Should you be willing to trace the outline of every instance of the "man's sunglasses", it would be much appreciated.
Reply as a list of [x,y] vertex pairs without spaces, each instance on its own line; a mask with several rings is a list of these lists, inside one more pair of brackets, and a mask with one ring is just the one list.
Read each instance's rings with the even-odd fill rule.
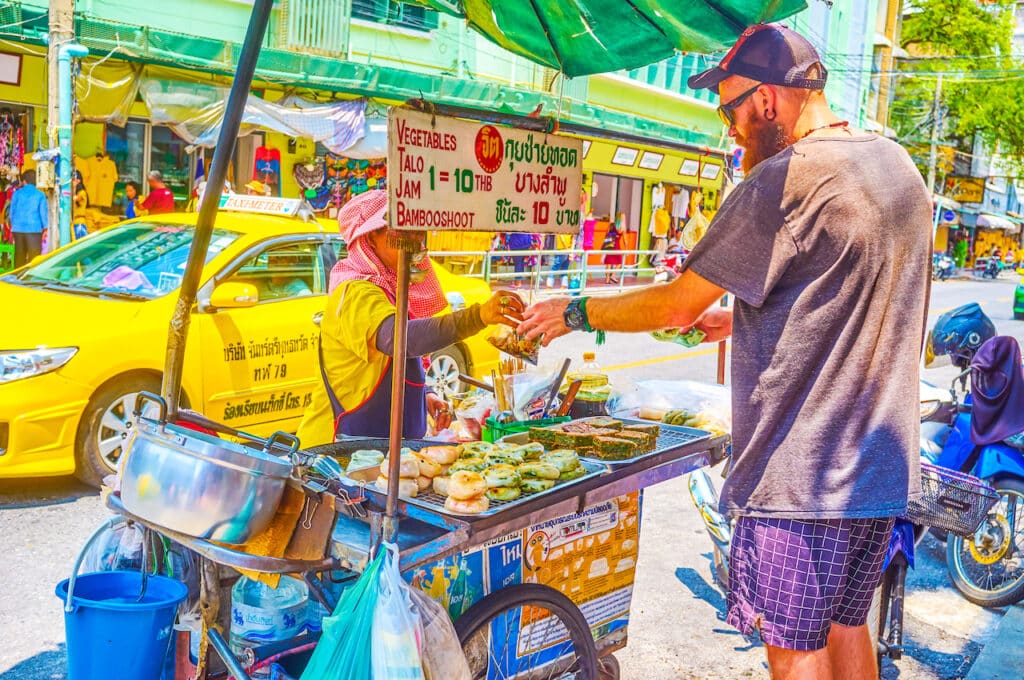
[[748,98],[760,88],[763,84],[758,82],[758,84],[734,98],[728,102],[721,105],[716,109],[723,123],[726,127],[731,128],[734,124],[734,111]]

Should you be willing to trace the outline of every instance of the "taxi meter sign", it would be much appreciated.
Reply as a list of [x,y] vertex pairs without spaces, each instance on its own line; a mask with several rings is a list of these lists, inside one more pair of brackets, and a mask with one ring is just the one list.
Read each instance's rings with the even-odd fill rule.
[[407,109],[392,109],[389,117],[388,148],[390,227],[401,230],[526,232],[543,233],[577,233],[580,223],[580,196],[582,181],[582,140],[429,114]]

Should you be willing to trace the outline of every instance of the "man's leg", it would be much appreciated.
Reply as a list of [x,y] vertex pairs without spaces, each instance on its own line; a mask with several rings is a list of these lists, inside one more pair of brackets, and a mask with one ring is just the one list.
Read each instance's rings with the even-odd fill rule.
[[812,651],[798,651],[765,645],[772,680],[832,680],[841,676],[834,675],[832,661],[829,649],[823,649]]
[[833,622],[828,637],[827,650],[832,662],[832,677],[836,680],[873,680],[878,677],[877,658],[875,647],[868,625],[850,627]]

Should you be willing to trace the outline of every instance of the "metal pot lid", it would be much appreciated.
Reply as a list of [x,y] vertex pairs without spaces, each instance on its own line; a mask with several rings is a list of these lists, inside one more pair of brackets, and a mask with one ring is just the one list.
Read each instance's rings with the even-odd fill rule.
[[288,478],[292,474],[292,463],[265,451],[244,446],[235,442],[171,423],[161,423],[144,418],[139,418],[137,436],[141,436],[163,445],[168,445],[195,456],[211,460],[240,470],[273,477]]

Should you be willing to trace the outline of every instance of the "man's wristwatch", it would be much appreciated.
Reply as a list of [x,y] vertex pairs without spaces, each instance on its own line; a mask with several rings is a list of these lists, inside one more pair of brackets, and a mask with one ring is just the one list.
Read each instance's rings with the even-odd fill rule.
[[572,299],[568,304],[563,314],[563,319],[566,326],[571,330],[584,330],[589,331],[590,327],[588,322],[586,310],[586,302],[588,298],[584,297]]

